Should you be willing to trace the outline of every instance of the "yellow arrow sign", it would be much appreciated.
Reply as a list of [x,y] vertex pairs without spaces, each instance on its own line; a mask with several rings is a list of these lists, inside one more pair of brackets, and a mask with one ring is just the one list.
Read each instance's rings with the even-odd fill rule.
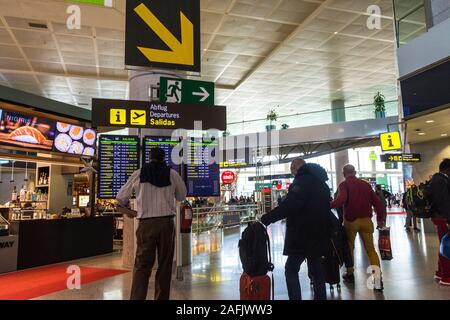
[[194,27],[191,21],[180,11],[181,31],[181,43],[143,3],[142,3],[133,10],[139,15],[139,16],[166,44],[171,50],[162,50],[139,47],[138,48],[149,60],[154,62],[187,65],[194,65]]

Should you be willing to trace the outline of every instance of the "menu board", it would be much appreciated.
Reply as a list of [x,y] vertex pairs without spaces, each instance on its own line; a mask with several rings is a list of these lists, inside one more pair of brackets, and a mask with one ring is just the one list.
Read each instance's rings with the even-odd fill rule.
[[219,163],[209,164],[208,155],[215,156],[215,152],[218,152],[218,148],[219,144],[217,139],[213,138],[207,138],[190,138],[187,153],[188,162],[186,166],[186,181],[188,192],[188,196],[220,196],[220,172]]
[[27,115],[0,109],[0,144],[12,146],[38,149],[51,151],[52,149],[55,136],[55,122],[49,119],[35,116]]
[[61,122],[56,122],[56,136],[53,151],[58,152],[77,155],[94,156],[95,152],[96,140],[97,134],[95,130]]
[[101,199],[114,199],[117,195],[120,189],[134,172],[139,169],[139,138],[136,136],[122,136],[102,135],[99,139],[99,184],[98,197]]
[[165,151],[165,160],[166,164],[179,173],[180,173],[181,167],[178,161],[173,162],[172,155],[172,150],[181,142],[178,140],[173,140],[168,136],[146,136],[143,143],[144,153],[144,158],[143,156],[144,163],[149,163],[149,159],[150,149],[158,147]]

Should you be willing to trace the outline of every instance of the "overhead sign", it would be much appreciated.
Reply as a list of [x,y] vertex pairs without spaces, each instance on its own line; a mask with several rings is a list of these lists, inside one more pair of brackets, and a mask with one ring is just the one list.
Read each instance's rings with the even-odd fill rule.
[[222,130],[226,130],[226,107],[222,106],[210,106],[207,113],[201,105],[165,103],[159,103],[144,101],[110,100],[108,99],[92,99],[92,123],[93,127],[143,128],[164,129],[184,129],[188,130],[199,129],[194,126],[196,121],[201,121],[201,130],[213,129]]
[[109,7],[113,7],[113,0],[66,0],[66,2],[77,3],[84,4],[88,4],[102,6]]
[[145,68],[161,68],[200,72],[200,0],[126,0],[126,41],[125,64],[130,67]]
[[233,171],[227,170],[222,173],[221,178],[223,184],[232,184],[236,179],[236,175]]
[[384,162],[405,162],[409,163],[414,162],[421,162],[421,154],[415,154],[405,153],[403,154],[385,154],[381,156],[381,161]]
[[398,150],[402,148],[401,137],[400,132],[396,131],[394,132],[389,132],[381,134],[380,133],[380,137],[381,147],[383,151],[387,151]]
[[215,97],[215,86],[213,82],[200,81],[184,79],[160,77],[160,101],[163,102],[178,103],[197,104],[214,105]]

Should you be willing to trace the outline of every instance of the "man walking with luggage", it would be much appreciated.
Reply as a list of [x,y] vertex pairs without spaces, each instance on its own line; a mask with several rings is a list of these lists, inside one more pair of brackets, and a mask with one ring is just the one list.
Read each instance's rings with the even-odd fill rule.
[[[439,166],[439,172],[434,175],[433,176],[430,182],[430,193],[432,208],[433,218],[432,220],[436,227],[439,241],[449,232],[450,216],[450,159],[444,159]],[[439,254],[438,269],[435,274],[435,278],[439,281],[441,285],[450,286],[450,260]]]
[[158,258],[158,269],[156,273],[155,288],[155,300],[168,300],[170,296],[170,289],[174,252],[175,224],[174,219],[176,215],[176,200],[181,201],[186,199],[186,186],[178,173],[168,167],[164,161],[165,153],[163,149],[155,148],[150,150],[150,162],[132,174],[126,184],[122,187],[117,196],[118,206],[127,207],[134,191],[136,196],[137,206],[137,218],[139,222],[136,234],[137,246],[131,293],[131,300],[146,300],[149,282],[157,252]]
[[[380,260],[374,246],[373,236],[374,230],[374,226],[372,222],[372,207],[376,208],[378,227],[383,229],[386,210],[382,202],[372,189],[369,183],[357,178],[355,167],[349,164],[343,167],[344,180],[339,186],[337,198],[331,204],[332,208],[344,207],[344,226],[352,255],[354,258],[354,248],[356,235],[359,234],[362,240],[371,265],[381,268]],[[345,282],[354,283],[354,267],[349,267],[343,278]],[[376,285],[374,289],[379,290],[383,289],[381,279],[376,279]]]
[[330,211],[330,191],[326,182],[328,178],[326,171],[317,164],[306,164],[303,159],[297,158],[291,164],[291,173],[296,177],[289,189],[286,199],[276,208],[270,212],[262,216],[261,221],[267,226],[275,222],[287,218],[284,252],[288,257],[285,267],[285,274],[289,298],[291,300],[302,300],[298,271],[302,263],[308,258],[308,269],[314,280],[314,300],[326,300],[326,293],[325,280],[322,268],[322,257],[327,255],[330,241],[329,223]]

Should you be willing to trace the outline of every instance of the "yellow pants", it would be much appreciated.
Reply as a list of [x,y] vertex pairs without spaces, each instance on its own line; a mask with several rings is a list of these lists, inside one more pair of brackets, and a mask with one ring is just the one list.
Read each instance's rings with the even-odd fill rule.
[[[361,218],[351,222],[349,221],[344,221],[344,225],[346,232],[348,240],[351,253],[354,261],[354,254],[355,238],[358,233],[363,242],[365,250],[368,256],[371,265],[374,265],[380,267],[380,260],[374,246],[373,236],[374,230],[374,226],[372,220],[369,218]],[[355,268],[347,268],[347,274],[353,274]]]

